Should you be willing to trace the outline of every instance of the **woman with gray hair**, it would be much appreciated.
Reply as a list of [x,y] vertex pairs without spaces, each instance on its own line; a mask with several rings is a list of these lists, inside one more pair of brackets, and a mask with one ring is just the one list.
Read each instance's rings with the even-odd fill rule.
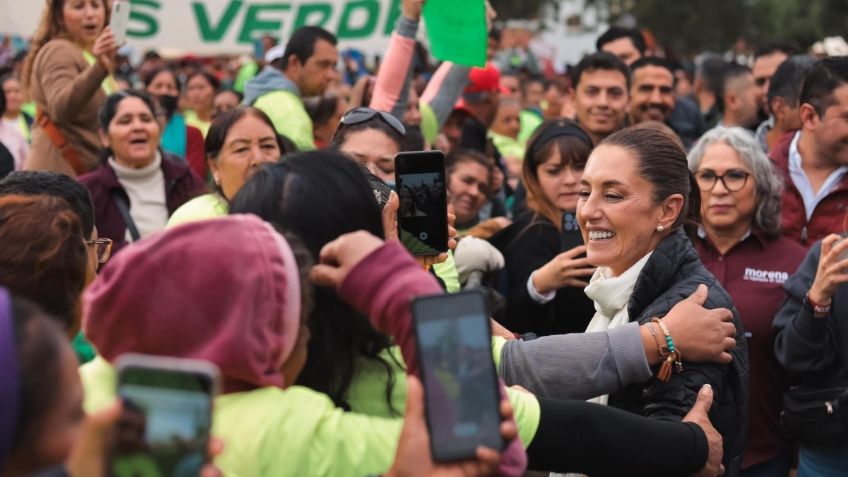
[[748,339],[750,387],[748,415],[748,434],[742,469],[742,476],[767,475],[787,475],[790,468],[790,444],[779,424],[782,396],[787,387],[787,379],[774,354],[775,333],[771,325],[785,297],[783,282],[797,269],[805,254],[804,248],[779,234],[782,180],[749,132],[737,127],[729,128],[718,127],[708,132],[698,141],[689,154],[689,165],[696,178],[701,194],[701,212],[702,222],[696,242],[696,248],[704,265],[714,274],[731,296],[738,311]]

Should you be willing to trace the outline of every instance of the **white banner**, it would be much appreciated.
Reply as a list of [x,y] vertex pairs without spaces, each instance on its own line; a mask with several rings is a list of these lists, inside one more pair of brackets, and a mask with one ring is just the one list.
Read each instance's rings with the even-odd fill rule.
[[[400,0],[131,0],[132,7],[128,35],[128,45],[139,50],[155,49],[167,52],[206,54],[230,54],[253,53],[255,41],[265,34],[271,34],[285,41],[296,28],[305,25],[319,25],[336,34],[342,48],[357,48],[369,55],[383,54],[400,12]],[[35,32],[45,2],[37,0],[0,0],[0,32],[29,37]]]

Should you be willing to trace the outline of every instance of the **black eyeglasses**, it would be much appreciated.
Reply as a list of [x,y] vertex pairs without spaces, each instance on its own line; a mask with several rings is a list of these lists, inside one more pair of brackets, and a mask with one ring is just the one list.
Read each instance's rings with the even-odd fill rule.
[[387,124],[402,136],[405,136],[406,130],[402,122],[392,115],[382,111],[378,111],[368,107],[358,107],[345,113],[341,120],[341,125],[350,126],[363,123],[377,117]]
[[86,245],[95,247],[96,256],[99,264],[105,264],[108,260],[110,258],[112,245],[113,243],[111,239],[103,238],[93,240],[86,240]]
[[748,178],[751,174],[743,170],[733,169],[727,171],[722,175],[718,175],[712,170],[707,169],[696,172],[695,174],[699,187],[704,191],[712,191],[719,180],[721,181],[727,191],[732,192],[737,192],[745,187]]

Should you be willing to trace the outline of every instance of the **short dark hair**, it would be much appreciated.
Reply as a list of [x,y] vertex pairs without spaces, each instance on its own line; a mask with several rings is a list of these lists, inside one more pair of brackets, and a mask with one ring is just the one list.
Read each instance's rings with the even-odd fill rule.
[[790,57],[779,66],[771,79],[767,95],[767,102],[771,111],[771,103],[774,98],[779,97],[783,99],[786,103],[792,106],[798,106],[802,85],[806,76],[811,70],[816,61],[812,57],[805,55],[797,55]]
[[799,99],[800,104],[811,104],[816,110],[820,117],[824,115],[827,108],[832,105],[834,101],[833,94],[836,89],[848,83],[848,57],[833,57],[820,60],[814,64],[804,80]]
[[660,67],[668,70],[671,74],[674,78],[674,70],[670,62],[664,58],[654,57],[643,57],[636,61],[630,66],[631,74],[637,70],[644,67],[651,66]]
[[717,103],[721,111],[723,112],[725,107],[724,98],[729,83],[741,77],[751,74],[752,72],[751,68],[745,65],[743,65],[733,62],[735,63],[728,63],[723,71],[719,93],[717,97]]
[[296,30],[288,41],[284,52],[282,65],[284,69],[288,67],[288,60],[294,54],[302,64],[306,63],[309,58],[314,54],[315,44],[320,39],[324,40],[335,46],[338,43],[336,37],[328,31],[318,26],[305,26]]
[[707,56],[700,61],[696,66],[696,77],[700,77],[705,89],[715,95],[717,99],[721,96],[722,84],[724,71],[728,64],[719,56]]
[[8,195],[41,196],[48,196],[57,197],[65,200],[79,217],[81,221],[85,238],[91,237],[95,224],[95,216],[93,203],[89,192],[82,184],[66,175],[47,171],[17,171],[10,174],[0,181],[0,197]]
[[598,52],[602,51],[603,46],[614,41],[624,38],[630,39],[634,47],[639,51],[640,55],[644,56],[647,48],[644,37],[638,29],[613,26],[611,27],[596,40],[596,48]]
[[754,54],[754,59],[778,53],[782,53],[788,56],[796,55],[797,51],[796,48],[789,44],[784,42],[770,42],[757,49]]
[[307,113],[315,125],[321,125],[327,123],[333,116],[336,112],[340,98],[332,94],[322,96],[318,96],[310,98],[304,98],[303,103]]
[[613,54],[602,52],[598,52],[593,54],[587,55],[571,70],[571,81],[575,90],[579,84],[583,73],[598,70],[604,70],[619,71],[625,78],[628,91],[631,83],[630,70],[626,64]]

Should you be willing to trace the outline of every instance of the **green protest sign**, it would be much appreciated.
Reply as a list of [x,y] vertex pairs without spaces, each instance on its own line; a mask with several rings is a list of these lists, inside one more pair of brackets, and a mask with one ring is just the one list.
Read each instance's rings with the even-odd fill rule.
[[484,66],[486,61],[487,37],[488,38],[484,0],[427,0],[424,7],[424,15],[431,52],[438,59],[468,66]]

